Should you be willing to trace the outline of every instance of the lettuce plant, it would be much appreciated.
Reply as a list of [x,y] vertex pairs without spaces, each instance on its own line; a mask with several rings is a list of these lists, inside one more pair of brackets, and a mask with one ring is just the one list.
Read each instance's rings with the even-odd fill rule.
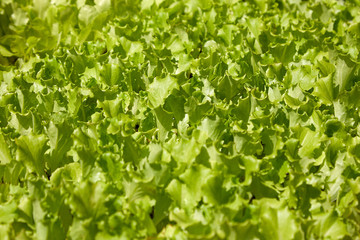
[[259,239],[263,240],[312,239],[360,239],[360,71],[360,2],[356,0],[276,0],[222,1],[204,0],[1,0],[0,8],[0,239]]

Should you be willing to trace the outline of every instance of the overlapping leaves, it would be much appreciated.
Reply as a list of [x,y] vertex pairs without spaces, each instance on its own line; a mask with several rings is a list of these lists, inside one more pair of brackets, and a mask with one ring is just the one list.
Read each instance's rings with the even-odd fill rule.
[[115,1],[105,0],[83,1],[14,1],[4,0],[0,5],[0,239],[140,239],[144,238],[187,239],[358,239],[360,230],[359,200],[360,160],[359,116],[359,65],[360,9],[357,1],[190,1],[147,0],[141,1]]

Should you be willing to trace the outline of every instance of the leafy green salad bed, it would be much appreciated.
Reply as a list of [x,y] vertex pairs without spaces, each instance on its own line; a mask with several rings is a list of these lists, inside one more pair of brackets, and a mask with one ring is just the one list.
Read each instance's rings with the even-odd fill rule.
[[360,239],[360,67],[360,0],[251,0],[247,1],[219,0],[0,0],[0,239],[97,239],[258,239],[262,240],[343,239],[351,240]]

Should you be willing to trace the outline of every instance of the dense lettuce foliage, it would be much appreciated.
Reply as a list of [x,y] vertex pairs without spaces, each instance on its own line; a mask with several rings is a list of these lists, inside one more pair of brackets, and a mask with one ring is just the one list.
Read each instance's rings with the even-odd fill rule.
[[360,127],[359,123],[360,91],[360,0],[283,0],[219,1],[197,0],[0,0],[0,239],[261,239],[360,239]]

